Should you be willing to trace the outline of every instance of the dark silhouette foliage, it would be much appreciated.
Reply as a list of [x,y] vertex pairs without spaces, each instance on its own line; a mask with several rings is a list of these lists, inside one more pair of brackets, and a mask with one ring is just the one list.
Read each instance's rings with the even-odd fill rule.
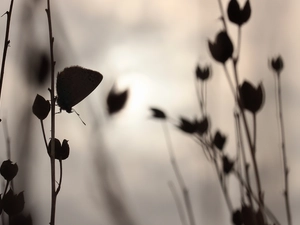
[[10,181],[17,175],[18,171],[18,165],[15,163],[14,165],[11,160],[4,160],[0,168],[0,173],[4,178],[5,180]]
[[21,213],[24,208],[25,203],[24,199],[24,195],[23,192],[22,192],[18,194],[14,194],[13,190],[11,188],[3,197],[2,202],[3,206],[3,210],[10,216],[13,216],[18,214]]
[[248,0],[246,2],[243,8],[241,9],[239,4],[237,0],[230,0],[227,10],[228,17],[230,21],[240,26],[247,22],[249,20],[251,13],[250,1]]
[[156,108],[150,108],[150,109],[152,112],[152,117],[156,118],[157,119],[166,119],[167,117],[165,113],[161,110]]
[[240,87],[240,96],[241,104],[244,109],[248,110],[254,114],[258,112],[262,107],[264,103],[264,91],[262,83],[261,82],[257,88],[256,88],[249,82],[248,81],[244,81],[244,82]]
[[45,98],[37,94],[33,104],[32,109],[33,113],[38,119],[43,120],[47,117],[50,111],[50,102],[44,99]]
[[108,112],[110,115],[114,114],[118,112],[122,109],[124,108],[125,104],[127,101],[129,91],[128,89],[123,91],[124,92],[117,92],[113,86],[109,93],[106,101],[107,103],[107,108]]
[[[69,146],[68,141],[64,139],[62,143],[57,139],[55,137],[55,159],[60,160],[64,160],[68,158],[69,156],[70,150]],[[48,148],[48,154],[50,158],[51,156],[51,141],[49,141]]]
[[232,58],[233,50],[233,45],[226,31],[222,31],[217,34],[217,35],[214,42],[208,41],[209,49],[212,56],[215,60],[219,62],[224,64],[231,56]]

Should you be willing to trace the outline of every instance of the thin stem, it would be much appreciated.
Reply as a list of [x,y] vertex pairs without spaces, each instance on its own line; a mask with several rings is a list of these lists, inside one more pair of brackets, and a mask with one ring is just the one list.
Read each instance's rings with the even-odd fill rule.
[[283,115],[283,111],[282,102],[281,89],[280,74],[278,73],[276,77],[277,77],[278,81],[278,87],[277,85],[278,91],[278,108],[280,125],[281,141],[281,146],[283,159],[284,175],[284,185],[285,187],[284,194],[286,209],[288,224],[288,225],[292,225],[292,221],[291,214],[289,196],[289,184],[288,180],[289,170],[288,166],[286,150],[285,137],[285,133]]
[[[244,166],[245,173],[247,186],[248,186],[249,190],[252,192],[251,182],[250,181],[249,168],[249,164],[247,163],[245,151],[242,135],[241,130],[240,117],[239,113],[236,113],[236,121],[237,125],[236,126],[238,130],[239,137],[238,137],[240,141],[241,150],[242,156],[242,163]],[[253,208],[253,204],[251,196],[248,190],[245,191],[247,191],[247,195],[251,208]]]
[[239,82],[237,68],[237,61],[236,59],[232,59],[233,65],[234,74],[236,86],[236,100],[241,113],[243,122],[244,124],[244,128],[246,132],[247,141],[250,149],[251,157],[253,164],[256,182],[257,186],[257,190],[259,195],[259,199],[260,199],[262,205],[264,204],[263,197],[263,192],[262,192],[260,179],[258,167],[256,158],[254,142],[251,141],[250,130],[248,124],[242,104],[240,100],[239,93]]
[[57,189],[56,190],[56,196],[57,196],[61,188],[62,180],[62,175],[63,171],[62,164],[62,160],[59,160],[60,172],[60,177]]
[[5,33],[4,47],[2,59],[1,69],[0,76],[0,101],[1,99],[2,87],[3,85],[4,73],[6,58],[7,52],[10,42],[9,37],[10,25],[12,12],[14,0],[11,0],[10,8],[9,11],[6,12],[7,16],[6,35]]
[[187,225],[187,224],[183,208],[180,201],[179,197],[177,193],[173,182],[171,181],[169,181],[168,184],[169,187],[175,202],[177,209],[182,225]]
[[[243,163],[241,145],[241,137],[240,130],[238,126],[238,117],[239,117],[238,113],[234,113],[235,122],[236,140],[237,154],[236,158],[237,164],[237,169],[241,175],[242,173],[242,168],[244,164]],[[243,186],[240,184],[239,183],[241,199],[242,204],[244,204],[245,203],[244,190]]]
[[46,136],[44,127],[43,120],[40,120],[41,124],[41,127],[43,135],[44,142],[47,150],[48,152],[48,146]]
[[256,154],[256,146],[257,132],[257,126],[256,117],[256,113],[253,113],[253,142],[252,147],[253,145],[253,150]]
[[167,123],[163,123],[163,128],[169,151],[169,153],[171,164],[173,169],[178,183],[183,195],[184,201],[186,208],[190,224],[190,225],[194,225],[196,224],[195,222],[194,215],[190,199],[188,190],[186,186],[183,178],[177,163],[176,158],[174,153],[170,136],[169,131],[168,133]]
[[51,97],[51,146],[51,155],[50,159],[51,171],[51,210],[50,221],[50,225],[54,225],[55,223],[56,198],[57,197],[56,193],[55,182],[55,133],[55,107],[54,86],[54,69],[55,65],[53,49],[54,38],[52,32],[51,11],[50,4],[50,0],[47,0],[47,7],[46,12],[48,20],[49,32],[50,51],[51,67],[50,66],[51,74],[51,89],[50,93]]

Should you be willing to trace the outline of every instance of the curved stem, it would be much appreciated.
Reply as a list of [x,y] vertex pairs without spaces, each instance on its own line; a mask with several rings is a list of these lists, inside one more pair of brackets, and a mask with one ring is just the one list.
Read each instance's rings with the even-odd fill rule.
[[10,25],[12,12],[14,0],[11,0],[10,8],[9,11],[6,12],[7,16],[6,35],[5,33],[4,47],[2,59],[1,69],[0,76],[0,101],[1,99],[2,87],[3,85],[4,73],[6,58],[7,52],[10,42],[9,37]]
[[61,188],[62,180],[62,175],[63,171],[62,166],[62,160],[59,160],[60,170],[60,177],[58,185],[56,192],[56,196],[57,196]]

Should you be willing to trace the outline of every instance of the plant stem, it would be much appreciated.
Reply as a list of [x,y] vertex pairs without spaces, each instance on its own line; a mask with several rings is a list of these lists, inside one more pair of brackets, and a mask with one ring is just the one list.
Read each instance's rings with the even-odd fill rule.
[[241,132],[240,115],[241,114],[237,113],[235,114],[236,122],[236,126],[238,131],[237,132],[239,136],[238,137],[240,141],[241,152],[242,156],[242,163],[244,166],[246,181],[246,183],[250,191],[249,193],[248,189],[246,189],[247,193],[247,198],[248,196],[249,203],[252,209],[253,209],[253,205],[252,198],[250,192],[252,192],[252,189],[250,181],[249,170],[249,164],[247,163],[246,156],[245,152],[244,145]]
[[[226,186],[226,184],[222,182],[223,181],[221,180],[226,178],[222,177],[216,157],[216,154],[213,160],[214,162],[214,164],[218,178],[222,191],[230,213],[231,215],[233,212],[233,207],[229,197],[228,192]],[[216,150],[217,149],[213,149],[214,153]]]
[[56,198],[57,197],[56,193],[55,182],[55,107],[54,86],[54,69],[55,65],[53,49],[54,38],[52,32],[51,11],[50,4],[50,0],[47,0],[47,7],[46,11],[48,20],[49,31],[50,51],[51,64],[50,68],[51,72],[51,89],[50,93],[51,97],[51,155],[50,159],[51,171],[51,210],[50,221],[50,225],[54,225],[55,223]]
[[57,196],[61,188],[62,180],[63,167],[62,166],[62,160],[59,160],[60,172],[60,176],[58,186],[56,190],[56,196]]
[[278,81],[277,84],[278,84],[277,88],[278,94],[278,109],[280,126],[281,140],[281,146],[283,159],[284,175],[284,185],[285,187],[284,194],[286,209],[288,225],[292,225],[292,221],[291,214],[289,196],[289,184],[288,180],[289,170],[287,160],[286,150],[285,137],[285,133],[283,117],[282,97],[281,96],[281,89],[280,74],[278,73],[276,77],[277,77]]
[[256,117],[256,113],[253,113],[253,142],[252,147],[253,145],[253,150],[256,154],[256,142],[257,136],[256,138],[257,134],[256,136],[257,132],[257,126]]
[[48,146],[46,137],[45,130],[43,122],[43,120],[40,120],[41,124],[42,131],[43,135],[44,142],[47,150],[48,152]]
[[181,188],[182,193],[183,195],[184,201],[188,216],[190,224],[190,225],[194,225],[196,224],[195,222],[193,210],[190,199],[189,194],[189,192],[186,186],[183,178],[177,163],[176,159],[171,142],[170,135],[168,131],[167,125],[168,124],[163,122],[163,128],[169,151],[169,153],[171,164],[173,169],[180,188]]
[[5,37],[4,44],[4,48],[3,52],[1,68],[0,77],[0,101],[1,99],[2,87],[3,85],[4,73],[6,58],[7,52],[10,42],[9,37],[10,25],[12,12],[14,0],[11,0],[10,7],[9,11],[6,12],[7,16],[6,32]]

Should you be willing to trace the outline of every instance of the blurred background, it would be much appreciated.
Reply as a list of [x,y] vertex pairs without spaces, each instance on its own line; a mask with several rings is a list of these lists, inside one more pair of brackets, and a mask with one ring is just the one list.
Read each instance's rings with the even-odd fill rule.
[[[228,137],[225,151],[234,158],[236,145],[233,114],[234,102],[222,66],[211,59],[206,40],[214,40],[215,36],[222,28],[218,0],[167,0],[163,1],[131,0],[67,0],[61,1],[51,0],[56,73],[71,65],[77,65],[98,71],[104,76],[102,83],[89,97],[74,107],[87,125],[83,125],[76,115],[64,112],[56,116],[56,138],[69,140],[71,151],[70,156],[63,164],[63,183],[57,202],[57,224],[116,224],[156,225],[161,224],[181,225],[173,197],[168,185],[168,181],[176,181],[170,162],[166,142],[160,121],[151,119],[150,107],[157,107],[165,111],[171,118],[200,116],[194,84],[196,65],[212,64],[213,74],[207,86],[208,106],[213,131],[219,129]],[[267,0],[263,1],[251,0],[252,13],[250,20],[243,28],[239,72],[241,80],[246,79],[256,84],[263,82],[266,94],[264,107],[258,116],[258,161],[266,202],[282,223],[286,223],[283,193],[282,167],[275,99],[274,75],[268,66],[268,61],[279,54],[283,57],[285,67],[282,76],[282,86],[288,157],[290,169],[290,188],[292,212],[294,224],[300,221],[299,211],[300,205],[298,170],[300,157],[299,144],[299,91],[300,31],[298,24],[300,8],[300,1]],[[14,2],[10,38],[11,42],[7,57],[0,115],[7,122],[11,152],[11,159],[19,165],[19,173],[15,179],[17,190],[25,192],[26,210],[32,214],[34,224],[48,224],[50,216],[50,162],[44,145],[40,123],[31,110],[36,93],[50,99],[48,90],[50,83],[47,65],[49,61],[49,48],[48,25],[45,11],[46,0],[25,0]],[[200,147],[187,135],[170,125],[170,133],[176,156],[190,194],[197,224],[230,225],[230,216],[213,167],[206,159]],[[106,100],[109,92],[114,85],[118,91],[130,90],[125,107],[119,113],[108,115]],[[238,186],[234,177],[229,177],[230,192],[235,208],[239,206]],[[1,152],[0,159],[7,160],[5,133],[0,129]],[[4,42],[6,15],[0,18],[0,43]],[[232,41],[236,46],[237,28],[230,24],[229,31]],[[9,10],[10,0],[0,1],[1,14]],[[50,138],[50,118],[45,121],[46,136]],[[228,1],[223,1],[226,10]]]

